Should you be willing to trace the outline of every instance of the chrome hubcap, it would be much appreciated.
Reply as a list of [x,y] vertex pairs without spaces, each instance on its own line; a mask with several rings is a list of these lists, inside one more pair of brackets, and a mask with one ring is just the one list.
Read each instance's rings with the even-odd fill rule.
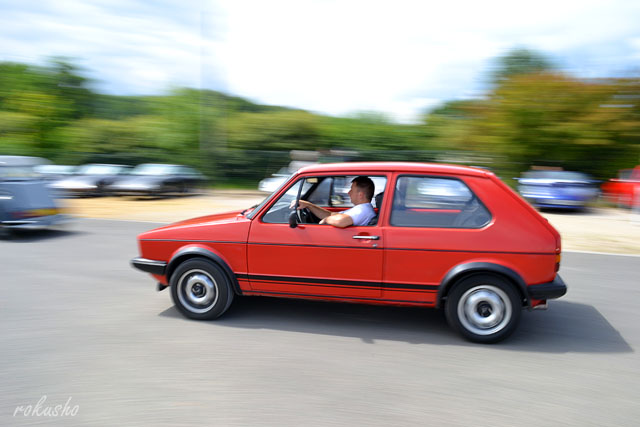
[[180,301],[185,308],[194,313],[204,313],[217,303],[218,297],[218,286],[215,280],[206,272],[202,270],[190,270],[182,275],[178,283],[178,296]]
[[458,302],[458,317],[465,328],[471,332],[480,335],[489,335],[498,332],[507,326],[512,316],[512,308],[511,301],[504,291],[497,287],[490,285],[479,285],[465,292]]

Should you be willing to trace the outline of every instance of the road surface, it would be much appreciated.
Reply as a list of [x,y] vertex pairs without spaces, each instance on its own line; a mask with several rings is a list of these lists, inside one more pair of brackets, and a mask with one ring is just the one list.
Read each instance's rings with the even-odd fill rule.
[[[510,339],[497,345],[470,344],[450,330],[439,310],[387,307],[246,297],[237,299],[224,317],[214,322],[187,321],[174,309],[168,291],[156,293],[153,279],[129,266],[129,260],[137,254],[135,235],[156,225],[151,223],[85,219],[77,221],[69,231],[40,232],[0,242],[0,425],[128,425],[295,426],[358,425],[635,426],[640,418],[640,308],[640,257],[565,252],[561,272],[570,290],[546,311],[524,312],[520,327]],[[76,415],[44,416],[46,407],[76,408]]]

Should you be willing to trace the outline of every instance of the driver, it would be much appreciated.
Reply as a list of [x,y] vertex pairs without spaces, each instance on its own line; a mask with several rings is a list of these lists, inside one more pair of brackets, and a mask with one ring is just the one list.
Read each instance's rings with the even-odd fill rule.
[[353,225],[358,226],[367,225],[371,219],[375,217],[375,212],[371,202],[374,192],[374,184],[372,180],[365,176],[360,176],[355,178],[351,182],[351,188],[348,193],[354,206],[351,208],[342,212],[332,212],[305,200],[299,200],[298,209],[308,209],[321,220],[318,224],[328,224],[336,227],[343,228],[348,227]]

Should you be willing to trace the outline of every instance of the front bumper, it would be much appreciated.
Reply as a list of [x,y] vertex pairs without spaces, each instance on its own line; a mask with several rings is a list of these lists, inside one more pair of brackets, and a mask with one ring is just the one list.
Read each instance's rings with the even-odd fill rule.
[[550,282],[527,286],[527,291],[530,299],[543,300],[559,298],[567,293],[567,287],[562,279],[558,273],[552,282]]
[[159,275],[163,276],[165,273],[167,262],[154,260],[150,260],[145,258],[138,258],[131,259],[131,265],[136,268],[144,272],[150,273],[155,275]]

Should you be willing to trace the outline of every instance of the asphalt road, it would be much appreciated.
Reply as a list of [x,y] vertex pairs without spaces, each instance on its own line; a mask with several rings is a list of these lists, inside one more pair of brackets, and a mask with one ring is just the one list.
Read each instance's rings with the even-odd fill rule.
[[[570,290],[546,311],[524,312],[519,329],[508,341],[493,346],[467,343],[449,329],[441,313],[433,310],[240,297],[222,319],[209,322],[186,321],[173,307],[168,291],[157,293],[152,278],[129,267],[129,259],[137,255],[135,236],[154,224],[100,220],[79,220],[70,231],[21,235],[0,245],[0,425],[216,425],[314,425],[359,425],[636,426],[640,419],[640,359],[635,350],[640,347],[640,257],[565,253],[561,273]],[[43,416],[47,407],[67,407],[67,416]],[[23,414],[33,410],[40,400],[39,416]],[[76,416],[68,414],[76,406]]]

